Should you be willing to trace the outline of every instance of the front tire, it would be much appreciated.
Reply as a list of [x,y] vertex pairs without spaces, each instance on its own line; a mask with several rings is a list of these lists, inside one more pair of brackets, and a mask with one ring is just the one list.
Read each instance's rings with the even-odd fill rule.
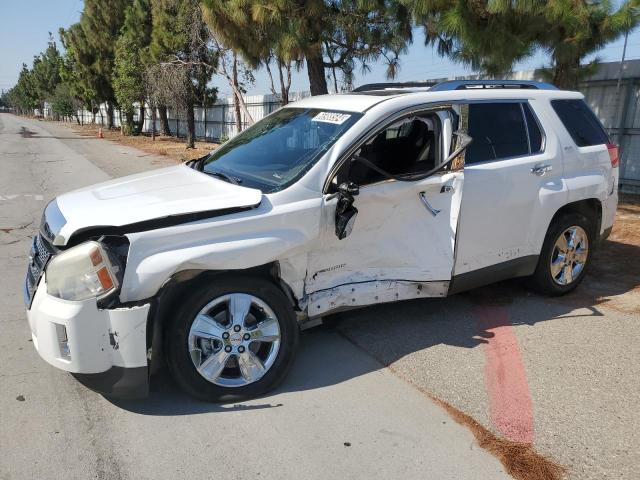
[[187,298],[168,328],[166,336],[167,363],[174,379],[183,390],[201,400],[214,402],[252,398],[263,394],[273,389],[283,380],[291,365],[298,345],[299,330],[295,314],[288,299],[276,285],[266,279],[246,276],[234,275],[216,277],[198,288]]
[[563,295],[575,289],[584,278],[591,258],[591,252],[594,245],[593,225],[585,215],[573,213],[563,215],[554,221],[546,235],[536,270],[530,280],[530,284],[533,289],[541,293],[553,296]]

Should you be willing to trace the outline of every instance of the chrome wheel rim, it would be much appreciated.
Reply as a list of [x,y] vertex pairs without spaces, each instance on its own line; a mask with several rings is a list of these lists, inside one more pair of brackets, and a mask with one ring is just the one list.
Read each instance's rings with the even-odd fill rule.
[[217,385],[227,387],[241,387],[258,381],[269,371],[276,359],[279,350],[281,337],[280,327],[275,313],[265,302],[252,295],[241,293],[234,293],[219,297],[205,305],[196,316],[189,331],[187,346],[194,366],[200,375],[208,381]]
[[560,285],[568,285],[574,282],[583,270],[587,261],[589,249],[587,232],[580,226],[570,226],[557,238],[551,258],[550,269],[551,275],[554,281]]

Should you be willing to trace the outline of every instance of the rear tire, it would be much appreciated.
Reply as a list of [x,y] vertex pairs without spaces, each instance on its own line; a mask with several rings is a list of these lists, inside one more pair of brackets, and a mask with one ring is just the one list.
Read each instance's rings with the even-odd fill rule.
[[529,285],[535,290],[546,295],[557,296],[568,293],[576,288],[585,276],[591,257],[592,250],[595,245],[594,230],[593,224],[584,215],[576,213],[563,214],[553,222],[548,231],[544,241],[536,270],[529,280]]
[[217,277],[209,283],[200,286],[187,298],[166,330],[166,341],[167,363],[174,379],[185,392],[203,401],[218,402],[251,398],[264,394],[277,386],[285,377],[293,361],[298,344],[299,330],[296,317],[288,298],[274,283],[262,278],[237,275]]

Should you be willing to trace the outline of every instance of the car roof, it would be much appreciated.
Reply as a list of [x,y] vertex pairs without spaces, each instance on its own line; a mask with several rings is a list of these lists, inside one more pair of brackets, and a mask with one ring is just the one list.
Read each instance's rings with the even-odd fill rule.
[[579,92],[552,89],[514,88],[497,89],[499,88],[481,89],[447,90],[431,90],[427,87],[416,87],[414,88],[393,88],[350,93],[313,96],[288,104],[285,108],[310,108],[326,110],[357,112],[363,113],[375,106],[384,102],[391,109],[395,103],[404,106],[408,103],[421,104],[435,102],[470,100],[485,100],[534,99],[538,98],[553,99],[568,98],[572,99],[585,97]]

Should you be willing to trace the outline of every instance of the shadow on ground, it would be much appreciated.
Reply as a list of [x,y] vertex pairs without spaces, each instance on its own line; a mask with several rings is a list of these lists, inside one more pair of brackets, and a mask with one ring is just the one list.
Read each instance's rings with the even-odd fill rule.
[[[303,333],[300,349],[291,373],[280,388],[265,398],[244,403],[221,405],[208,404],[191,399],[177,388],[166,371],[153,378],[150,398],[142,401],[112,401],[122,408],[144,415],[184,415],[208,412],[223,412],[280,407],[287,397],[286,393],[311,390],[331,386],[382,368],[412,353],[441,344],[465,348],[474,348],[484,343],[493,336],[492,329],[501,325],[536,324],[570,317],[603,316],[601,308],[612,308],[631,314],[638,313],[640,303],[636,294],[640,295],[640,240],[616,233],[611,240],[607,240],[595,255],[584,283],[575,291],[563,297],[550,298],[537,295],[526,289],[523,280],[512,280],[484,287],[443,299],[423,299],[393,304],[378,305],[326,317],[324,325]],[[509,315],[496,315],[493,320],[478,322],[475,313],[479,309],[497,306],[508,310]],[[640,230],[640,219],[632,208],[633,231]],[[623,221],[619,228],[624,231],[628,225]],[[580,314],[573,313],[580,308]]]

